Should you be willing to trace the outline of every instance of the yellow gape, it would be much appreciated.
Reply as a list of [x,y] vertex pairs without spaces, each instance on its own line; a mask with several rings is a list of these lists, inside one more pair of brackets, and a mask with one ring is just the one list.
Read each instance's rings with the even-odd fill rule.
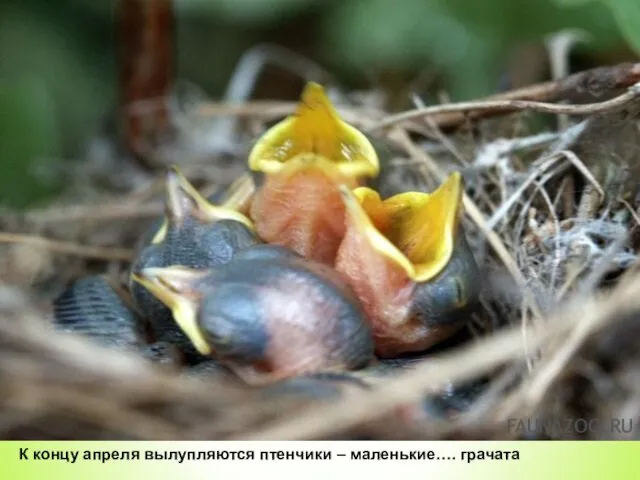
[[248,163],[250,169],[268,174],[291,173],[306,168],[318,168],[330,175],[334,174],[349,177],[372,177],[377,175],[379,171],[378,157],[370,141],[359,131],[342,120],[319,84],[309,82],[302,94],[301,100],[296,112],[267,131],[256,144],[250,154]]
[[354,224],[375,250],[401,267],[414,282],[425,282],[435,277],[445,268],[453,253],[462,201],[462,187],[460,174],[455,172],[433,193],[410,192],[404,193],[382,200],[377,192],[365,187],[358,188],[353,191],[343,186],[341,190],[348,213]]
[[206,275],[206,271],[200,272],[189,268],[177,266],[162,268],[145,268],[141,272],[132,275],[133,279],[144,287],[170,310],[176,323],[201,355],[210,355],[212,351],[210,346],[200,328],[197,321],[198,309],[197,305],[199,300],[189,293],[191,289],[189,285]]

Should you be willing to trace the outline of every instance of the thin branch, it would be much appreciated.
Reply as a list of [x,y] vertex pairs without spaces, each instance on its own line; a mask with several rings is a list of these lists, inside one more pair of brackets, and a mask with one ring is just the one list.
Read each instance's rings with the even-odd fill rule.
[[79,222],[117,220],[137,218],[152,218],[162,214],[164,207],[162,203],[158,202],[144,205],[139,205],[128,203],[117,205],[94,205],[78,206],[60,207],[53,209],[35,212],[31,212],[27,215],[27,219],[40,224],[47,223],[68,223]]
[[[513,327],[451,353],[437,356],[421,363],[412,371],[390,380],[372,392],[353,392],[340,401],[274,422],[262,429],[241,438],[245,440],[291,440],[320,438],[328,434],[334,434],[345,431],[362,423],[380,418],[397,408],[421,400],[426,393],[436,392],[447,382],[460,383],[471,379],[507,362],[524,356],[521,341],[520,327]],[[610,324],[622,320],[627,313],[637,312],[640,307],[640,282],[636,276],[629,281],[619,285],[606,299],[589,297],[567,307],[561,312],[547,319],[543,328],[528,327],[530,345],[533,349],[542,347],[547,342],[565,336],[581,323],[590,335]]]
[[[406,121],[422,118],[428,116],[435,116],[448,113],[464,113],[478,111],[492,111],[509,112],[525,110],[530,110],[545,113],[576,115],[588,115],[613,111],[625,106],[629,102],[640,96],[640,83],[636,83],[624,93],[608,101],[577,105],[562,105],[524,100],[492,100],[464,102],[442,105],[416,109],[390,116],[369,128],[370,132],[401,124]],[[439,123],[437,116],[435,121]]]
[[535,179],[539,176],[544,173],[559,160],[563,158],[561,155],[554,155],[536,167],[527,178],[513,193],[507,200],[502,203],[487,222],[487,227],[493,229],[507,213],[516,203],[524,193],[529,186],[534,183]]
[[[253,101],[246,103],[206,103],[197,108],[197,114],[206,117],[229,116],[258,118],[266,121],[273,120],[292,114],[298,106],[298,102],[273,101],[268,100],[264,101]],[[372,108],[352,107],[348,107],[341,105],[336,105],[336,108],[345,121],[354,125],[364,127],[369,125],[374,121],[384,117],[384,112]]]
[[6,243],[25,244],[44,248],[59,253],[105,260],[130,261],[133,259],[133,252],[128,249],[103,247],[82,245],[71,242],[58,241],[39,236],[8,233],[0,233],[0,243]]
[[[582,93],[587,92],[596,97],[624,88],[630,87],[640,81],[640,63],[625,63],[617,65],[586,70],[557,81],[541,83],[491,96],[479,102],[468,102],[463,105],[480,104],[479,111],[461,111],[457,104],[429,108],[441,109],[445,107],[450,110],[437,110],[433,120],[438,127],[445,128],[458,126],[467,120],[509,113],[512,106],[486,110],[486,103],[494,101],[511,101],[534,100],[538,102],[553,102]],[[219,103],[204,103],[198,109],[198,113],[203,116],[234,116],[260,118],[266,120],[271,120],[291,114],[297,106],[297,102],[269,101],[255,101],[241,104]],[[345,120],[356,125],[366,126],[377,120],[384,118],[384,111],[368,108],[344,108],[338,105],[338,110]],[[422,130],[421,126],[408,120],[404,120],[408,124],[404,126],[411,130]],[[129,107],[135,110],[145,109],[144,102],[137,102]],[[424,114],[417,114],[418,120]],[[379,123],[375,128],[382,128]]]
[[174,21],[173,0],[159,0],[152,2],[137,0],[120,0],[117,10],[120,64],[121,98],[125,128],[125,144],[131,154],[138,155],[141,160],[146,160],[145,156],[149,153],[144,146],[147,141],[170,128],[169,112],[165,102],[159,103],[154,110],[141,115],[128,109],[127,106],[136,102],[166,96],[171,89],[174,71],[173,58],[173,26]]

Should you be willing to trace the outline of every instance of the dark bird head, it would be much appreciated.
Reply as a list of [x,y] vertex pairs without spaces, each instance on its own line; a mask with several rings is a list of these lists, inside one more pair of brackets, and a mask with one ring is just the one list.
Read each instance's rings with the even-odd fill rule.
[[478,293],[479,276],[477,265],[465,239],[460,223],[463,188],[460,175],[455,172],[433,193],[407,192],[383,200],[376,191],[363,187],[352,190],[344,185],[341,189],[347,213],[347,226],[346,233],[337,255],[336,268],[345,278],[358,295],[374,328],[377,353],[384,357],[428,348],[453,333],[467,317],[467,307],[473,303]]
[[228,263],[236,252],[260,242],[254,230],[253,224],[246,216],[234,208],[242,204],[241,195],[236,191],[229,195],[223,204],[218,205],[211,203],[201,196],[176,167],[172,167],[167,173],[166,188],[166,212],[162,223],[151,239],[151,243],[141,250],[132,266],[130,284],[132,295],[141,313],[150,319],[160,340],[183,345],[189,343],[173,322],[170,311],[144,286],[135,280],[135,274],[147,268],[161,268],[173,265],[181,265],[193,268],[209,268]]
[[166,182],[165,216],[162,225],[151,240],[152,245],[164,242],[170,229],[177,230],[191,230],[204,227],[209,227],[223,221],[225,225],[234,224],[246,231],[252,233],[256,231],[252,221],[239,211],[246,201],[247,190],[236,184],[232,185],[231,190],[223,204],[212,203],[201,195],[176,167],[172,166],[167,170]]
[[340,369],[359,368],[373,357],[373,343],[370,330],[358,303],[350,290],[329,267],[305,260],[281,247],[273,246],[257,246],[239,253],[230,263],[215,269],[199,270],[178,266],[144,269],[135,278],[171,310],[176,323],[200,354],[215,357],[225,362],[248,381],[259,383],[261,375],[271,379],[286,378],[300,374]]

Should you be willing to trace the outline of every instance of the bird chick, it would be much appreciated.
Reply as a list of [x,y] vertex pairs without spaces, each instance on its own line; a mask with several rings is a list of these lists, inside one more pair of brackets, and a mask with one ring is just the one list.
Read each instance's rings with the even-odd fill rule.
[[214,357],[228,367],[248,384],[257,385],[305,374],[355,369],[366,366],[373,357],[373,343],[370,329],[358,302],[349,288],[331,268],[305,259],[279,246],[259,245],[237,253],[232,261],[215,269],[199,270],[177,266],[165,268],[145,268],[136,275],[157,298],[170,308],[177,324],[200,354]]
[[250,207],[250,217],[254,222],[259,235],[266,243],[286,246],[305,258],[332,265],[339,244],[344,234],[344,208],[339,191],[339,184],[345,184],[356,188],[364,179],[377,175],[379,167],[376,153],[370,141],[359,131],[342,120],[319,84],[308,83],[302,94],[300,103],[295,113],[273,127],[264,134],[252,149],[248,161],[250,170],[263,174],[262,182],[257,188]]
[[335,268],[353,289],[361,302],[373,329],[377,355],[386,358],[427,349],[453,334],[465,323],[479,293],[479,276],[478,267],[460,225],[462,189],[460,174],[454,173],[433,194],[410,192],[396,195],[383,201],[376,191],[363,187],[352,191],[347,186],[341,189],[347,210],[347,231],[338,251]]
[[53,302],[53,325],[58,330],[80,335],[104,346],[128,349],[135,349],[141,344],[144,331],[143,325],[133,311],[111,285],[105,277],[95,275],[78,279],[62,292]]
[[[207,202],[212,205],[218,205],[240,213],[248,218],[250,204],[255,190],[255,185],[250,173],[245,173],[238,178],[230,185],[226,188],[221,188],[206,198]],[[166,214],[153,221],[151,225],[141,237],[138,244],[138,251],[151,244],[162,229],[166,228],[168,221],[168,216]],[[167,174],[167,181],[169,176],[171,174]]]
[[78,335],[106,347],[125,350],[137,353],[151,362],[174,366],[179,364],[180,356],[170,343],[150,343],[148,338],[149,326],[138,314],[122,292],[103,276],[95,275],[78,279],[62,292],[53,302],[53,325],[57,330]]
[[237,199],[233,196],[226,202],[220,206],[212,204],[202,197],[180,172],[175,166],[167,172],[166,214],[162,224],[155,232],[149,244],[142,249],[132,265],[130,273],[130,289],[134,300],[141,313],[150,320],[158,340],[170,343],[185,349],[188,357],[197,356],[189,341],[177,327],[168,308],[152,295],[144,281],[137,281],[134,274],[143,269],[153,267],[157,268],[178,265],[194,268],[208,268],[224,264],[230,261],[236,252],[260,242],[252,223],[248,218],[234,209]]

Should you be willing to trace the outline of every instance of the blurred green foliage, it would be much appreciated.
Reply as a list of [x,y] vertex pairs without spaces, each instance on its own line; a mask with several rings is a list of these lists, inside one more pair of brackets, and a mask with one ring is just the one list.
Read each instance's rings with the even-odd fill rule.
[[619,27],[629,44],[639,55],[640,53],[640,3],[636,0],[608,0],[606,2],[613,12]]
[[185,13],[191,12],[224,18],[228,21],[252,25],[269,23],[274,22],[278,23],[287,21],[317,1],[313,0],[279,0],[275,1],[255,0],[183,0],[177,2]]
[[[277,42],[312,55],[342,78],[362,83],[371,72],[418,72],[430,69],[444,77],[446,88],[454,99],[465,99],[494,92],[513,46],[523,43],[540,41],[546,35],[566,28],[581,29],[592,35],[587,50],[605,52],[630,46],[640,53],[640,0],[216,0],[175,0],[177,23],[177,76],[204,88],[211,96],[220,96],[240,55],[248,48],[263,41]],[[114,1],[76,0],[5,0],[0,7],[0,203],[23,207],[44,198],[57,187],[35,177],[31,168],[40,164],[79,157],[83,144],[113,110],[117,99],[117,66],[115,52]]]
[[11,199],[13,205],[23,206],[49,193],[50,189],[36,181],[29,171],[33,166],[34,159],[56,155],[59,151],[59,145],[53,103],[46,86],[39,77],[23,77],[19,82],[11,84],[4,82],[0,82],[0,111],[3,119],[0,128],[0,157],[2,161],[1,179],[0,184],[3,196]]
[[640,55],[640,2],[636,0],[554,0],[556,4],[562,7],[568,7],[583,6],[589,3],[601,3],[609,8],[613,14],[621,33],[632,48]]
[[505,57],[513,46],[519,43],[539,40],[548,34],[567,28],[579,28],[591,33],[595,40],[593,48],[607,48],[619,42],[619,34],[609,12],[598,3],[575,7],[560,7],[547,0],[492,0],[480,1],[458,0],[398,0],[391,9],[390,2],[383,0],[370,0],[363,2],[346,2],[328,24],[330,31],[328,38],[336,50],[340,49],[348,62],[361,67],[371,65],[416,66],[432,65],[440,69],[445,76],[449,90],[454,98],[470,98],[488,93],[495,89]]

